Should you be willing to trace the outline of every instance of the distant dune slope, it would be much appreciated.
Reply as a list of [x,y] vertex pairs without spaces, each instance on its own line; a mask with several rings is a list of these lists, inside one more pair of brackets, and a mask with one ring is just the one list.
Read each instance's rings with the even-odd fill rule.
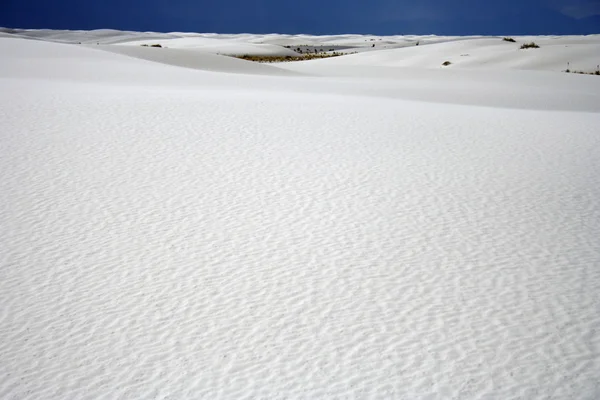
[[275,76],[297,76],[306,75],[301,73],[279,68],[273,65],[247,62],[236,58],[212,54],[213,53],[184,48],[180,49],[162,48],[160,49],[148,47],[132,46],[102,46],[102,50],[137,58],[169,65],[196,69],[210,71],[233,73],[270,75]]
[[[0,38],[5,61],[0,66],[8,76],[23,76],[96,82],[112,82],[121,81],[129,85],[175,85],[191,89],[197,86],[228,86],[234,88],[240,85],[264,91],[286,91],[394,98],[444,103],[532,109],[596,111],[600,110],[600,81],[597,77],[548,72],[505,70],[471,70],[456,68],[429,68],[379,66],[390,62],[390,54],[397,53],[400,60],[402,49],[339,57],[330,59],[272,65],[260,64],[190,49],[149,48],[138,46],[115,46],[111,45],[91,46],[73,45],[18,39]],[[265,76],[260,80],[244,77],[257,74]],[[311,79],[293,75],[312,75]],[[210,79],[198,74],[212,74]],[[491,87],[495,96],[489,96]],[[106,74],[107,67],[113,72]],[[363,57],[370,63],[365,65]],[[42,61],[44,68],[38,67]],[[550,79],[554,84],[548,85]]]
[[[442,68],[445,61],[451,61],[450,68],[497,70],[518,69],[524,70],[563,71],[567,68],[591,72],[595,71],[600,62],[600,35],[593,40],[585,37],[546,38],[519,38],[517,43],[506,42],[497,38],[474,39],[453,41],[432,44],[427,46],[412,46],[408,48],[366,52],[341,58],[320,61],[320,62],[341,67],[351,65],[423,68]],[[541,47],[537,49],[521,50],[520,45],[534,41]]]

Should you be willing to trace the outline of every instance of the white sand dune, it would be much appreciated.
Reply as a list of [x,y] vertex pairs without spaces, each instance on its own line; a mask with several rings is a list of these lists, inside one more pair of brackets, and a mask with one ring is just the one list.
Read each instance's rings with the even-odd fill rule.
[[[7,60],[5,64],[5,76],[20,77],[33,77],[41,79],[115,83],[145,85],[151,82],[155,85],[176,85],[181,86],[214,84],[204,76],[199,76],[185,69],[247,74],[298,76],[306,74],[286,70],[272,65],[248,62],[240,59],[185,49],[158,49],[145,47],[115,46],[76,46],[59,43],[0,38]],[[233,85],[237,81],[230,76],[220,73],[215,76],[216,82],[229,82]],[[110,69],[112,74],[105,74],[104,69]],[[44,68],[39,67],[40,62],[45,64]],[[170,66],[187,68],[169,68]]]
[[182,38],[158,40],[153,40],[131,41],[122,43],[123,45],[132,46],[136,46],[157,44],[170,49],[187,49],[200,50],[211,53],[216,53],[226,55],[242,55],[246,54],[250,55],[295,56],[299,55],[292,50],[278,45],[241,42],[234,40],[221,39],[197,37],[186,37]]
[[[0,358],[0,399],[130,398],[417,399],[597,399],[600,395],[600,77],[560,73],[556,68],[567,58],[584,69],[597,56],[599,37],[532,38],[543,47],[525,55],[497,38],[431,38],[432,43],[403,49],[376,50],[331,59],[274,65],[257,64],[219,55],[195,45],[203,41],[276,46],[333,44],[358,46],[361,36],[166,34],[149,38],[147,33],[109,31],[67,32],[18,30],[0,36]],[[438,68],[438,60],[463,51],[471,55],[447,68]],[[380,38],[400,47],[422,37]],[[164,40],[168,49],[139,47],[146,40]]]
[[[420,46],[381,51],[373,51],[336,59],[327,60],[328,64],[337,66],[356,65],[423,68],[443,68],[442,64],[446,61],[453,63],[448,68],[461,68],[495,70],[519,69],[555,71],[567,70],[568,65],[573,70],[594,71],[600,62],[600,35],[593,40],[588,40],[584,37],[576,38],[521,38],[517,44],[503,41],[496,38],[488,38],[452,41],[433,44],[424,48]],[[519,50],[520,45],[533,41],[539,45],[540,49]]]
[[250,62],[231,57],[224,57],[210,53],[200,53],[195,49],[173,49],[169,48],[163,49],[159,49],[147,47],[121,46],[108,46],[101,49],[115,53],[169,65],[209,71],[248,74],[256,74],[278,76],[294,76],[307,75],[301,73],[279,68],[276,66],[265,64]]
[[38,39],[49,41],[67,43],[98,44],[116,44],[124,42],[147,40],[155,40],[179,38],[179,35],[165,33],[120,31],[109,29],[101,29],[89,31],[53,30],[15,29],[0,28],[0,31],[9,32],[10,34],[25,38]]
[[[518,73],[505,71],[495,72],[492,83],[488,73],[483,71],[449,70],[429,71],[425,70],[367,66],[330,67],[328,63],[317,61],[268,65],[249,62],[228,57],[180,49],[161,49],[121,46],[95,46],[91,48],[38,41],[0,39],[5,43],[4,53],[7,57],[5,75],[13,77],[76,81],[86,84],[93,82],[111,85],[116,83],[131,86],[147,86],[150,81],[152,85],[185,88],[189,90],[211,87],[235,91],[245,88],[249,90],[331,94],[412,100],[450,104],[476,105],[508,108],[600,112],[600,82],[596,77],[522,71]],[[319,75],[321,78],[308,80],[292,78],[281,80],[276,75]],[[193,71],[173,66],[184,66],[205,71],[208,75],[199,75]],[[267,75],[260,81],[246,75]],[[44,62],[45,68],[39,68],[40,59]],[[334,61],[351,56],[325,60]],[[547,85],[549,79],[553,81],[552,87]],[[141,58],[158,62],[148,63]],[[355,77],[350,83],[347,76]],[[488,95],[493,87],[494,96]],[[214,73],[219,70],[230,73]],[[104,73],[110,68],[111,74]]]

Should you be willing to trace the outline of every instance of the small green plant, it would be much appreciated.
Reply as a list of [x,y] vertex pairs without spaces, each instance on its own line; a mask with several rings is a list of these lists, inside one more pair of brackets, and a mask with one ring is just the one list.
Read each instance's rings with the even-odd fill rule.
[[538,48],[541,47],[534,42],[529,42],[531,43],[526,43],[521,46],[520,49]]
[[505,37],[504,36],[503,41],[515,43],[517,41],[511,37]]
[[445,61],[442,65],[444,66],[448,66],[452,64],[450,61]]

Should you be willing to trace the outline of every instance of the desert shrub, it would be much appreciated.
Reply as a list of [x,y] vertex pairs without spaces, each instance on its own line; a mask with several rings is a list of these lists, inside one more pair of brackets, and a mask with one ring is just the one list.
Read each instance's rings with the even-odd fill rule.
[[529,42],[531,43],[526,43],[521,46],[520,49],[538,48],[541,47],[534,42]]
[[517,41],[511,37],[505,37],[504,36],[503,41],[515,43]]
[[160,48],[163,47],[159,44],[154,44],[150,45],[150,47]]
[[452,64],[450,61],[445,61],[442,65],[444,66],[448,66]]

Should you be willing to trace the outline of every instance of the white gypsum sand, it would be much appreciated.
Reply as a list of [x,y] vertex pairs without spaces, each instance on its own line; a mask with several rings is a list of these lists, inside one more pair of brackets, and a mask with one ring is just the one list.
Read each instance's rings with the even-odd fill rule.
[[[600,397],[600,77],[560,73],[566,60],[576,69],[594,69],[600,46],[600,36],[515,38],[519,43],[507,43],[498,38],[472,38],[210,34],[5,30],[0,40],[0,399],[228,398],[535,399],[594,399]],[[277,46],[338,46],[361,54],[297,63],[259,64],[218,55],[219,41],[227,48],[275,55]],[[534,40],[541,49],[519,50],[520,43]],[[140,47],[157,42],[168,49]],[[381,42],[391,48],[370,47]]]

